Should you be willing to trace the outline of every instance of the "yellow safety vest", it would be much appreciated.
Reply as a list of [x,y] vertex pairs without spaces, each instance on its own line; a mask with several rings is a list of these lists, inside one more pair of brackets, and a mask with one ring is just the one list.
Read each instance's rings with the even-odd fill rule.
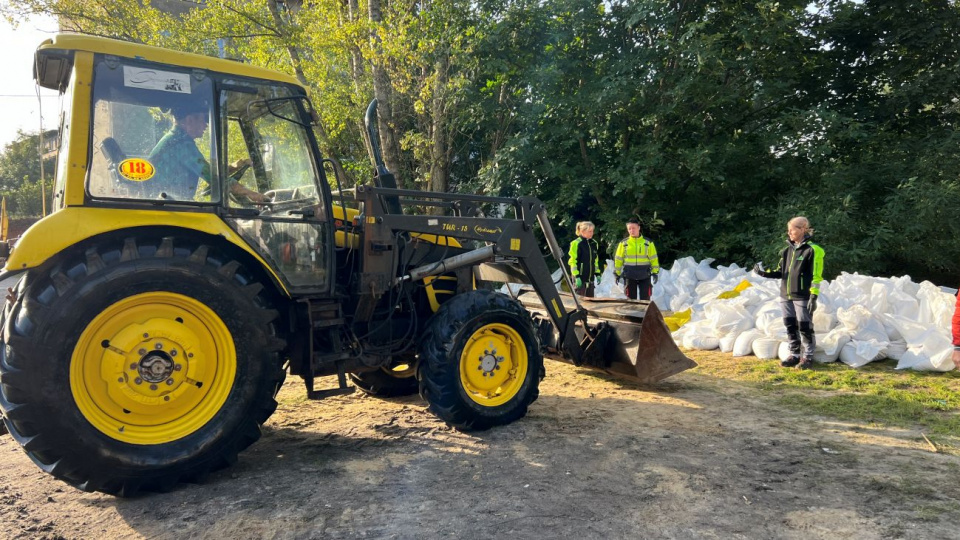
[[655,246],[652,241],[646,240],[641,236],[636,238],[630,237],[623,240],[618,244],[615,256],[615,274],[620,275],[624,265],[647,265],[651,267],[651,273],[655,274],[659,272],[659,265],[658,258]]

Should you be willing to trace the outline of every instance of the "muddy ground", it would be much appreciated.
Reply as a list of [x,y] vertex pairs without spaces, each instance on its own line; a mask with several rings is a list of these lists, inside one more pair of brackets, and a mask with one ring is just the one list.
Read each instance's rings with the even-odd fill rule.
[[316,402],[306,401],[298,380],[288,380],[280,395],[280,408],[264,428],[264,438],[243,454],[235,466],[212,476],[205,485],[183,485],[173,492],[126,499],[78,491],[40,472],[8,435],[0,435],[0,538],[232,538],[487,538],[501,536],[527,538],[957,538],[960,527],[960,458],[932,452],[916,431],[898,431],[844,424],[773,406],[770,398],[749,387],[691,372],[643,389],[563,364],[548,362],[548,375],[528,416],[512,425],[470,435],[449,429],[430,414],[419,397],[385,400],[354,394]]

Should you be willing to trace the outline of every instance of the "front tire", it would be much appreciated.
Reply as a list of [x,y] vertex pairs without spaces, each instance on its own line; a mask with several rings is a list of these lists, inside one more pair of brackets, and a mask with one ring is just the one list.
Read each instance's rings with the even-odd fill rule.
[[476,290],[458,295],[444,303],[428,323],[421,342],[419,372],[420,390],[431,411],[451,426],[463,430],[481,430],[510,423],[524,416],[530,404],[537,399],[543,364],[538,342],[530,316],[518,302],[502,294],[485,290]]
[[81,489],[128,496],[140,490],[168,490],[181,481],[201,480],[211,471],[233,464],[241,451],[261,436],[259,427],[277,407],[274,398],[285,376],[277,353],[284,347],[272,324],[278,313],[268,308],[263,286],[237,261],[208,245],[180,237],[103,240],[46,271],[33,271],[19,283],[15,302],[7,304],[0,351],[0,401],[10,433],[43,470]]

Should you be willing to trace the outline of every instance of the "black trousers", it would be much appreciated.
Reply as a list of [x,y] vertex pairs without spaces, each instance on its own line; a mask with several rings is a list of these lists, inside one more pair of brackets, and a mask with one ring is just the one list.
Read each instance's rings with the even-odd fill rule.
[[625,279],[624,293],[629,299],[642,300],[650,300],[652,292],[651,278],[649,278],[638,280]]

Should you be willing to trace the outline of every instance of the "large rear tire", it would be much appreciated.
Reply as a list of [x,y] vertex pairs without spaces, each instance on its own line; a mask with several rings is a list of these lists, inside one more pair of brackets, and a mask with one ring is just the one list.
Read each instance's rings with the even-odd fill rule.
[[285,376],[278,353],[285,345],[275,334],[276,311],[271,309],[263,287],[241,264],[212,247],[185,238],[158,237],[102,241],[46,270],[30,272],[18,284],[15,301],[6,305],[0,352],[0,402],[10,433],[43,470],[81,489],[128,496],[140,490],[168,490],[181,481],[199,481],[211,471],[233,464],[241,451],[260,437],[260,426],[276,410],[275,396]]
[[476,290],[458,295],[443,304],[427,324],[420,346],[419,378],[421,394],[435,414],[451,426],[463,430],[481,430],[510,423],[524,416],[530,404],[538,398],[543,363],[536,334],[530,316],[518,302],[502,294],[485,290]]

